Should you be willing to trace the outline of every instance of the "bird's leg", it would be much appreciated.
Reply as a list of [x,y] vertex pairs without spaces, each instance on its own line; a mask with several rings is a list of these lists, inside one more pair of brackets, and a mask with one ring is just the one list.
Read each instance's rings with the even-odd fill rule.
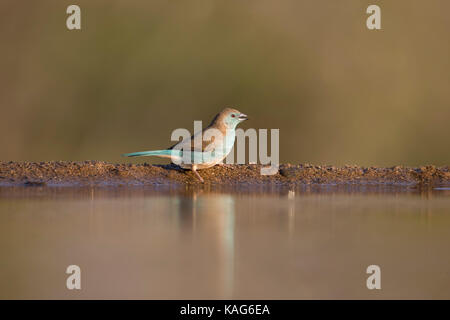
[[192,169],[192,170],[199,180],[203,183],[204,183],[204,181],[202,177],[201,177],[197,171],[196,167],[194,165]]

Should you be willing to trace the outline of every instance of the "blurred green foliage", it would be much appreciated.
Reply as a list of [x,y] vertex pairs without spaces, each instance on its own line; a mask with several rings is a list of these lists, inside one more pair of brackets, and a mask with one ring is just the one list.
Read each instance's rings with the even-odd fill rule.
[[[345,1],[256,0],[238,1],[193,0],[189,1],[76,1],[82,12],[82,31],[66,30],[66,11],[69,1],[32,1],[3,0],[0,4],[0,160],[81,160],[130,161],[119,156],[123,153],[171,146],[170,135],[173,129],[181,127],[192,129],[194,120],[208,121],[224,107],[235,107],[250,116],[243,128],[280,128],[280,161],[295,163],[385,165],[449,164],[450,112],[450,42],[448,36],[450,29],[450,2],[445,0],[421,1],[417,0],[375,1],[382,9],[382,31],[369,31],[366,27],[366,7],[374,1],[349,0]],[[144,158],[145,162],[162,162],[160,159]]]

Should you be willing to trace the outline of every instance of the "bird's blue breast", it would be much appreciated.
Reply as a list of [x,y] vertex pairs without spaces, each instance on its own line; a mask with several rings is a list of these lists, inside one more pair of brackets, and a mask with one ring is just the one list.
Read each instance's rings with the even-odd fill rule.
[[225,152],[225,156],[227,156],[233,147],[235,142],[235,129],[230,129],[232,130],[227,130],[227,133],[225,139],[225,144],[224,148]]

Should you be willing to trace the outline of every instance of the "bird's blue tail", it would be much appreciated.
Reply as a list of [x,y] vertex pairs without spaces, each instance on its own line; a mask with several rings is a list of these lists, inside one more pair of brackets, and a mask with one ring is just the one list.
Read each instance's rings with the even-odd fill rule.
[[171,157],[172,153],[172,150],[155,150],[151,151],[148,151],[138,152],[123,154],[123,156],[128,157],[133,157],[150,156],[169,157]]

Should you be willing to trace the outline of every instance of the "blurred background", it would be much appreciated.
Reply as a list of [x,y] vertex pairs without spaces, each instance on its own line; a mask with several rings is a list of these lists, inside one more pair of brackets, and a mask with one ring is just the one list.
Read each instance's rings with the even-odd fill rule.
[[[1,0],[0,8],[0,160],[44,161],[49,160],[101,160],[115,162],[131,161],[120,157],[121,153],[161,148],[171,145],[170,136],[173,128],[193,129],[193,120],[207,122],[224,107],[234,107],[249,115],[250,119],[242,128],[280,128],[280,161],[292,163],[382,165],[450,164],[449,138],[450,134],[450,40],[450,2],[445,0],[420,1],[416,0],[378,1],[353,0],[341,1],[259,0],[121,1],[33,1]],[[66,6],[75,3],[81,7],[81,30],[68,31],[66,27]],[[381,31],[371,31],[366,28],[366,9],[371,3],[381,6]],[[132,161],[162,163],[161,159],[145,158]]]

